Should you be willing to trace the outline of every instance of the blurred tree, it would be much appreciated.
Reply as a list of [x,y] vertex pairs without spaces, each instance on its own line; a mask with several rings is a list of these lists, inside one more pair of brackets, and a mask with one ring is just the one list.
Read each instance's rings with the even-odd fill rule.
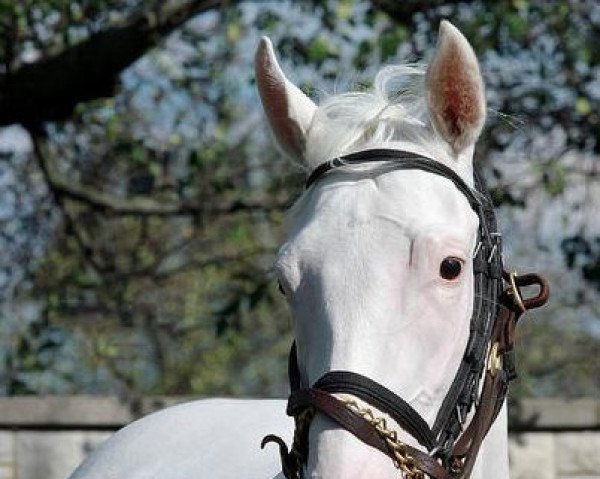
[[133,8],[131,2],[117,1],[72,2],[28,0],[24,2],[8,1],[0,2],[0,12],[4,20],[0,25],[0,35],[5,40],[0,47],[0,55],[3,60],[3,70],[0,76],[0,125],[20,124],[34,129],[49,121],[64,121],[72,115],[74,107],[81,102],[112,96],[119,74],[145,53],[151,47],[194,15],[220,6],[222,1],[208,0],[184,2],[133,2],[138,8]]
[[[121,80],[121,92],[113,92],[120,72],[192,14],[218,6],[220,2],[193,2],[176,5],[123,2],[77,3],[28,2],[27,8],[11,3],[4,5],[22,32],[15,44],[6,46],[16,58],[7,64],[3,87],[5,123],[20,122],[30,134],[39,176],[61,214],[63,226],[54,230],[53,247],[30,262],[27,269],[32,282],[28,295],[17,293],[11,302],[31,305],[33,297],[38,300],[29,320],[9,329],[5,355],[5,391],[11,393],[84,390],[99,391],[191,393],[212,390],[241,394],[247,391],[261,392],[282,384],[283,367],[274,368],[273,349],[282,356],[288,327],[284,316],[261,327],[260,313],[272,302],[273,291],[267,287],[266,266],[273,249],[272,239],[257,237],[266,231],[266,218],[290,202],[289,197],[258,192],[263,181],[255,177],[265,166],[247,162],[246,141],[251,130],[261,118],[256,114],[232,136],[231,123],[239,117],[227,95],[238,87],[221,71],[236,40],[237,14],[227,9],[194,22],[179,31],[165,50],[151,53],[147,61]],[[222,369],[247,364],[246,358],[258,344],[265,355],[264,368],[246,367],[248,380],[229,383]],[[215,62],[201,49],[192,49],[189,42],[210,42]],[[270,151],[260,160],[268,164],[276,155]],[[69,120],[49,125],[48,120]],[[249,331],[240,339],[243,326]],[[156,131],[161,121],[165,131]],[[23,228],[16,235],[27,235]]]
[[596,394],[600,389],[600,363],[588,360],[600,352],[599,308],[600,228],[593,214],[599,191],[596,170],[600,141],[597,106],[600,95],[600,58],[594,46],[600,38],[600,7],[594,1],[432,2],[357,1],[251,2],[82,1],[66,2],[33,0],[22,2],[0,1],[0,124],[22,123],[30,134],[32,151],[5,151],[0,162],[2,237],[11,258],[0,265],[0,284],[7,284],[2,299],[2,358],[6,366],[1,382],[6,393],[119,391],[125,393],[276,395],[286,392],[285,357],[289,343],[287,316],[267,271],[279,238],[284,210],[301,191],[303,168],[280,160],[261,124],[261,112],[253,89],[252,56],[259,34],[271,35],[292,78],[311,95],[369,84],[381,64],[419,60],[431,52],[440,18],[449,18],[465,33],[478,53],[488,88],[491,118],[476,152],[499,204],[508,257],[514,264],[548,273],[555,285],[553,305],[523,329],[521,394]]

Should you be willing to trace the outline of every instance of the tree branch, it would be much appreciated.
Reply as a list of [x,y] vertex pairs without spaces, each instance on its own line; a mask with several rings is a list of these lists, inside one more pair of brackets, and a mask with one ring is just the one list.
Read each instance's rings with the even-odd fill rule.
[[460,3],[460,0],[431,0],[425,3],[421,0],[405,0],[401,1],[395,0],[372,0],[371,3],[374,8],[386,12],[396,23],[404,25],[412,25],[412,18],[415,13],[431,9],[442,5],[455,4]]
[[41,143],[41,139],[34,133],[30,132],[34,150],[34,155],[51,194],[56,204],[62,211],[64,217],[67,230],[72,233],[85,261],[96,271],[100,273],[107,269],[102,264],[97,261],[94,255],[93,250],[88,244],[83,236],[77,227],[76,223],[65,206],[62,196],[52,189],[51,172],[45,156],[42,150]]
[[225,0],[192,0],[176,8],[165,8],[157,14],[147,11],[121,26],[116,26],[94,34],[84,41],[58,54],[18,68],[9,75],[0,75],[0,126],[19,123],[30,129],[39,129],[44,122],[64,120],[70,116],[75,106],[80,103],[112,95],[119,74],[159,41],[194,15],[234,2]]
[[142,197],[127,199],[118,198],[112,195],[78,185],[56,175],[44,154],[40,143],[41,139],[34,131],[30,131],[35,153],[38,163],[48,187],[58,205],[65,211],[63,200],[66,198],[70,200],[82,203],[95,210],[112,216],[131,216],[144,217],[153,216],[164,217],[187,216],[199,216],[207,214],[230,214],[239,212],[270,211],[282,210],[290,205],[289,200],[281,202],[249,201],[236,200],[218,205],[212,204],[210,206],[194,201],[187,200],[162,202],[154,199]]
[[148,198],[121,199],[99,191],[92,190],[70,183],[48,171],[45,176],[49,187],[57,196],[83,203],[94,209],[107,214],[118,216],[157,216],[161,217],[174,216],[195,216],[209,213],[216,214],[227,214],[245,211],[270,211],[283,209],[289,203],[274,203],[269,205],[262,201],[247,201],[237,200],[219,205],[212,205],[208,206],[187,200],[175,202],[162,202]]

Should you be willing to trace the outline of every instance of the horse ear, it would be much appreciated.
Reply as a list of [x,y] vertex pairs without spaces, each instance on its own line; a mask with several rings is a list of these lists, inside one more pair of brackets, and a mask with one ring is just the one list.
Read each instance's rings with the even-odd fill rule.
[[306,134],[317,106],[298,88],[286,78],[277,61],[271,41],[266,37],[262,37],[255,56],[255,72],[258,89],[265,112],[271,128],[279,144],[286,153],[295,159],[304,160]]
[[485,122],[486,112],[485,90],[476,56],[472,48],[464,36],[450,22],[443,20],[440,25],[438,43],[435,56],[428,69],[426,78],[428,107],[433,126],[438,133],[452,148],[455,154],[459,154],[466,148],[473,145],[477,139]]

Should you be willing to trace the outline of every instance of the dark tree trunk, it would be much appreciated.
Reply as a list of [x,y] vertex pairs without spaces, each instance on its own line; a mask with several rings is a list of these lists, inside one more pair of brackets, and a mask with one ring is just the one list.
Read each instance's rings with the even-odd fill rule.
[[194,15],[230,3],[223,0],[193,0],[172,11],[161,14],[144,13],[122,26],[109,28],[91,36],[86,40],[55,55],[21,67],[7,75],[0,75],[0,126],[19,123],[30,129],[36,129],[45,122],[65,120],[71,115],[75,106],[79,103],[105,97],[112,96],[120,73],[139,58],[159,41]]

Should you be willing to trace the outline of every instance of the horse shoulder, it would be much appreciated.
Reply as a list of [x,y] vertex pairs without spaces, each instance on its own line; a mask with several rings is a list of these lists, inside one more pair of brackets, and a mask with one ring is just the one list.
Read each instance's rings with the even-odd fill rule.
[[130,424],[113,435],[86,459],[68,479],[193,479],[197,478],[228,479],[243,477],[251,479],[266,479],[279,478],[280,465],[278,452],[268,447],[262,452],[260,448],[261,439],[267,434],[277,434],[289,441],[293,432],[293,422],[285,414],[285,400],[274,400],[207,399],[177,405],[149,415]]

